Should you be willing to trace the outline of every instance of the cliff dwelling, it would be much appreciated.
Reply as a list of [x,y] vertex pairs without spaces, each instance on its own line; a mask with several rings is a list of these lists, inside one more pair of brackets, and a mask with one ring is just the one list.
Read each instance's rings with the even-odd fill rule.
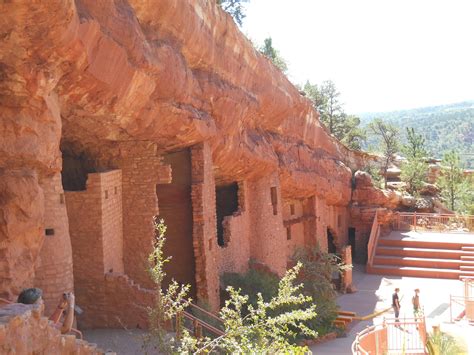
[[[217,311],[220,303],[219,278],[224,272],[247,272],[251,260],[282,276],[293,252],[298,246],[313,245],[330,252],[350,244],[362,257],[375,211],[351,194],[352,173],[365,165],[369,155],[348,149],[327,132],[312,105],[269,60],[257,52],[224,11],[205,1],[181,2],[94,1],[84,0],[3,5],[19,15],[2,18],[2,33],[11,33],[0,43],[2,104],[0,111],[0,296],[14,301],[24,287],[41,287],[47,314],[53,310],[62,292],[73,292],[84,313],[76,318],[79,329],[107,327],[147,327],[146,307],[153,303],[152,283],[145,268],[154,240],[153,218],[163,218],[167,227],[166,253],[174,259],[167,269],[168,277],[191,285],[191,297]],[[35,23],[34,28],[20,29],[17,24]]]

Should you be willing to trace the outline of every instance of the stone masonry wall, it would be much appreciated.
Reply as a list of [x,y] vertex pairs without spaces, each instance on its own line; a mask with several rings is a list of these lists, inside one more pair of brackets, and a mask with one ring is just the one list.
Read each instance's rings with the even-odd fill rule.
[[[250,220],[250,243],[251,257],[256,261],[267,266],[274,272],[281,275],[285,272],[287,264],[287,250],[286,231],[283,225],[282,211],[283,203],[281,196],[278,174],[276,172],[266,177],[248,182],[249,190],[248,198],[249,202]],[[276,191],[272,205],[272,187]]]
[[217,310],[219,306],[219,285],[217,252],[216,221],[215,184],[211,152],[208,144],[205,142],[195,145],[191,149],[192,183],[192,192],[191,192],[193,215],[193,241],[196,271],[196,280],[197,296],[198,300],[208,303],[212,310]]
[[101,182],[101,192],[102,238],[104,262],[104,272],[115,272],[124,273],[123,252],[123,219],[122,196],[122,175],[121,170],[115,170],[100,174]]
[[248,204],[248,187],[246,182],[243,181],[238,183],[238,201],[239,209],[231,216],[226,216],[223,221],[224,229],[224,238],[226,245],[222,247],[218,246],[219,256],[219,276],[226,272],[231,272],[244,273],[248,270],[250,254],[250,220]]
[[292,201],[285,201],[283,208],[283,216],[284,224],[286,229],[287,249],[288,247],[287,254],[289,258],[292,256],[297,248],[304,246],[305,242],[305,222],[303,204],[300,200],[294,200]]
[[37,263],[34,284],[34,286],[42,289],[45,304],[46,314],[51,314],[57,305],[63,292],[73,292],[73,261],[67,211],[60,173],[57,173],[51,176],[40,178],[40,185],[44,192],[45,213],[44,218],[44,240]]
[[158,156],[155,144],[147,146],[124,146],[121,150],[122,158],[116,163],[122,171],[122,183],[123,209],[124,213],[123,218],[123,236],[124,263],[125,273],[135,281],[146,287],[153,287],[152,283],[147,273],[147,259],[152,249],[154,234],[153,219],[158,213],[158,201],[156,193],[156,185],[171,182],[171,169],[162,163],[162,158]]
[[121,170],[115,170],[107,172],[88,174],[86,191],[66,191],[66,200],[70,226],[74,265],[74,282],[77,304],[84,308],[84,312],[78,319],[78,323],[83,327],[89,327],[106,322],[103,310],[108,302],[105,298],[104,274],[110,270],[123,271],[123,261],[120,257],[122,253],[122,236],[121,231],[122,225]]
[[[74,335],[61,335],[60,331],[53,326],[43,314],[42,308],[34,305],[12,304],[7,306],[0,308],[0,354],[43,354],[66,355],[74,354],[89,355],[104,354],[104,352],[95,345],[82,340],[78,340]],[[115,353],[108,352],[109,355],[113,355]]]

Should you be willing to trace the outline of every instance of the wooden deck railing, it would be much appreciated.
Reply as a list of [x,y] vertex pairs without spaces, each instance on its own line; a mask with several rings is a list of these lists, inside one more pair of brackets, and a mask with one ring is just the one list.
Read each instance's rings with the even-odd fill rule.
[[409,213],[401,212],[396,214],[392,225],[393,229],[404,231],[412,230],[417,231],[425,231],[449,233],[460,232],[474,232],[474,216],[468,215],[444,214],[420,213]]
[[218,337],[224,335],[224,327],[222,319],[216,315],[192,303],[186,310],[178,314],[175,320],[175,329],[177,338],[180,338],[182,333],[183,328],[184,328],[191,332],[196,338],[200,338],[204,335],[207,335],[211,337]]
[[372,267],[378,240],[380,235],[381,228],[378,219],[378,215],[377,211],[376,211],[373,222],[371,232],[369,238],[367,252],[368,250],[368,256],[367,265],[369,268]]

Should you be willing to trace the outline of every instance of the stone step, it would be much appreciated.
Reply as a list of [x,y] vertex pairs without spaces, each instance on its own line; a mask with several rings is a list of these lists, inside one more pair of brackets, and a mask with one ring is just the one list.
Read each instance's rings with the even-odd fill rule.
[[460,268],[461,270],[466,271],[474,271],[474,265],[461,265]]
[[474,261],[474,256],[472,255],[464,255],[460,257],[461,260],[466,261]]
[[403,256],[412,257],[430,258],[445,259],[459,259],[463,256],[468,256],[474,258],[474,252],[471,251],[459,250],[435,249],[427,248],[397,247],[393,246],[378,246],[376,250],[376,256],[381,255]]
[[[418,248],[456,250],[462,250],[463,247],[466,247],[466,243],[448,241],[444,240],[440,241],[435,241],[419,240],[407,238],[403,239],[384,239],[382,238],[378,240],[378,245],[381,246],[407,247]],[[474,241],[472,246],[474,248]]]
[[464,271],[453,269],[424,268],[418,267],[401,267],[385,265],[376,265],[367,268],[367,272],[371,274],[378,274],[400,276],[418,277],[433,278],[454,279],[458,279],[462,276],[474,276],[474,271]]
[[376,255],[374,259],[374,264],[381,265],[406,266],[421,267],[434,268],[459,269],[462,265],[474,267],[474,261],[470,261],[457,259],[447,259],[425,258],[416,257],[396,256]]
[[474,251],[474,246],[464,246],[463,245],[462,250],[469,251]]

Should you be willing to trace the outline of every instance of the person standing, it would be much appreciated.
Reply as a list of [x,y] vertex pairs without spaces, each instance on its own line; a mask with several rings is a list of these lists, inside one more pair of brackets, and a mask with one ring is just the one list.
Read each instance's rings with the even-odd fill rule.
[[399,321],[400,305],[398,293],[400,290],[399,288],[395,288],[395,292],[392,295],[392,307],[394,311],[395,315],[395,321],[397,325],[395,326],[398,326]]
[[417,322],[419,318],[420,320],[421,314],[421,308],[419,296],[420,291],[418,288],[414,290],[415,294],[412,298],[413,311],[414,315],[415,322]]

